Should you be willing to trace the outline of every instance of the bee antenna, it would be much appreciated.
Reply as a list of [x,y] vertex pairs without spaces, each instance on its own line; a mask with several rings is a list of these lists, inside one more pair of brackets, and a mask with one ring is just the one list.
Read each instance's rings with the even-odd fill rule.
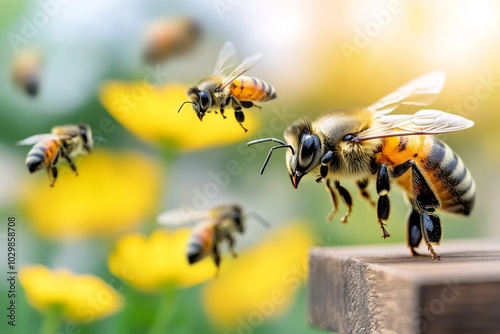
[[265,219],[262,216],[255,212],[249,212],[244,215],[244,217],[245,219],[252,218],[256,220],[260,223],[265,227],[269,229],[271,228],[271,224]]
[[251,141],[247,143],[247,147],[259,143],[272,141],[280,144],[280,145],[272,147],[269,152],[260,171],[261,176],[262,175],[267,165],[268,161],[269,161],[274,150],[280,148],[289,148],[294,156],[294,151],[293,147],[278,139],[274,138],[263,138],[265,139],[260,139]]
[[187,101],[183,102],[178,110],[178,114],[179,113],[185,104],[188,103],[193,104],[193,102],[191,101]]

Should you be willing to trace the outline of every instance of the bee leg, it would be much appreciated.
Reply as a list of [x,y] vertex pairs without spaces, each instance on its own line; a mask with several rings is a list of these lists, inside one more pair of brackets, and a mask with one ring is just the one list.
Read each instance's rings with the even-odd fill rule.
[[58,174],[58,170],[56,166],[52,165],[47,168],[47,169],[49,176],[49,180],[51,180],[50,187],[53,187],[57,178]]
[[79,175],[75,164],[74,162],[64,149],[61,149],[61,152],[65,159],[68,163],[70,166],[70,167],[76,175],[77,176]]
[[345,223],[349,222],[347,220],[350,215],[352,212],[352,198],[349,192],[345,188],[340,185],[339,181],[335,181],[335,186],[339,193],[343,201],[347,206],[348,210],[340,220],[341,223]]
[[220,253],[216,242],[214,242],[212,253],[213,260],[215,264],[216,268],[216,277],[218,276],[220,268],[220,264],[221,260]]
[[413,160],[409,160],[395,167],[392,174],[396,178],[402,175],[411,167],[412,173],[412,188],[414,196],[413,201],[418,211],[428,213],[426,214],[431,215],[434,211],[440,207],[440,203],[433,191],[430,187],[418,166]]
[[358,180],[357,183],[361,193],[361,196],[365,199],[374,207],[376,204],[371,198],[370,194],[369,193],[366,189],[368,185],[369,182],[368,179],[364,179],[362,180]]
[[257,105],[256,105],[251,101],[239,101],[243,108],[250,108],[255,107],[261,109],[261,107]]
[[56,166],[59,158],[60,152],[63,150],[59,149],[55,156],[50,163],[50,164],[47,168],[49,178],[50,182],[51,180],[50,187],[53,187],[58,176],[58,170]]
[[236,106],[235,109],[234,114],[237,121],[244,130],[246,132],[248,131],[243,125],[242,123],[244,122],[245,118],[244,114],[241,109],[241,106]]
[[332,205],[332,209],[328,215],[326,217],[328,221],[331,221],[337,212],[338,210],[338,199],[336,191],[331,185],[329,180],[327,178],[325,185],[326,188],[330,196],[330,198]]
[[234,250],[235,240],[231,234],[227,232],[227,233],[224,234],[224,238],[226,239],[228,243],[228,247],[230,252],[233,257],[234,258],[238,257],[237,256],[236,252]]
[[439,216],[435,215],[429,215],[423,211],[420,215],[421,230],[423,237],[428,249],[432,256],[432,259],[440,259],[440,257],[434,250],[431,244],[439,244],[442,236],[442,231],[441,222]]
[[390,212],[390,201],[387,195],[390,190],[390,183],[388,170],[386,165],[382,164],[379,168],[377,175],[376,184],[376,189],[379,196],[377,204],[377,214],[378,222],[381,228],[383,233],[382,238],[386,239],[391,236],[385,228],[386,224],[383,222],[388,219]]
[[232,97],[228,97],[220,106],[220,113],[223,118],[223,119],[227,118],[224,114],[224,109],[226,105],[230,102],[231,98]]
[[415,248],[417,248],[420,243],[422,239],[421,223],[420,218],[420,213],[413,208],[409,212],[407,219],[407,243],[411,251],[413,256],[417,256],[421,254],[416,252]]
[[319,183],[324,179],[327,177],[329,169],[328,166],[331,161],[333,157],[333,153],[332,151],[328,151],[322,158],[321,160],[320,175],[316,180],[317,183]]

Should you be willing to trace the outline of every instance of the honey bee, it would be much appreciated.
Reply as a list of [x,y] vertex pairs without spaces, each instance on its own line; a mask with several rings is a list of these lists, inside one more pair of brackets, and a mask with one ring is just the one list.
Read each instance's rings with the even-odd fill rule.
[[187,259],[189,264],[193,264],[203,259],[208,256],[211,256],[216,266],[216,275],[218,275],[221,261],[221,257],[219,248],[221,243],[227,242],[228,248],[233,257],[238,257],[234,249],[236,241],[236,234],[243,234],[245,230],[245,220],[250,216],[256,218],[266,226],[269,224],[256,213],[251,213],[243,214],[243,210],[239,205],[231,204],[218,206],[206,211],[189,210],[185,209],[167,211],[159,216],[158,220],[160,224],[175,226],[191,222],[196,222],[189,240],[187,248]]
[[176,19],[167,19],[154,22],[149,26],[145,34],[145,43],[144,58],[146,62],[159,62],[173,56],[182,54],[188,51],[199,41],[201,34],[201,29],[198,23],[189,18],[178,18]]
[[31,51],[25,51],[17,55],[12,66],[12,77],[15,84],[19,87],[27,94],[32,97],[35,97],[38,93],[40,89],[40,80],[42,61],[38,52],[30,50]]
[[34,144],[33,148],[29,151],[26,160],[26,164],[30,173],[33,173],[43,168],[47,169],[51,187],[53,187],[58,176],[57,164],[61,155],[68,163],[78,177],[78,173],[73,158],[79,155],[90,153],[93,148],[93,140],[90,125],[82,124],[74,125],[72,124],[59,126],[52,128],[51,133],[34,135],[18,142],[17,145],[30,145]]
[[401,105],[425,106],[431,104],[444,86],[445,74],[439,71],[429,73],[415,79],[368,107],[360,108],[338,108],[326,113],[313,122],[307,119],[299,120],[287,128],[284,134],[286,143],[276,138],[268,138],[251,141],[247,145],[273,141],[281,144],[270,149],[261,171],[262,175],[274,149],[287,148],[286,163],[293,187],[297,188],[302,177],[311,173],[317,176],[316,182],[324,180],[333,208],[327,218],[331,220],[338,209],[338,194],[347,207],[347,211],[340,221],[346,223],[352,210],[353,202],[350,193],[340,184],[340,180],[355,180],[363,197],[375,205],[366,189],[370,180],[375,180],[378,199],[376,206],[378,220],[384,239],[390,236],[385,227],[390,211],[389,194],[393,180],[404,191],[411,207],[407,220],[407,243],[413,255],[418,255],[415,249],[423,239],[434,260],[440,258],[431,245],[439,243],[442,237],[441,221],[438,215],[439,211],[464,215],[469,215],[474,205],[476,188],[474,180],[460,157],[446,144],[432,135],[461,130],[474,126],[473,122],[462,117],[437,110],[421,110],[412,115],[387,115]]
[[241,76],[246,72],[255,66],[260,59],[262,55],[258,54],[247,58],[228,75],[222,74],[235,64],[234,60],[236,53],[234,46],[231,42],[226,42],[218,56],[215,68],[212,75],[199,81],[198,84],[188,89],[187,94],[190,100],[183,103],[178,111],[179,113],[185,103],[191,103],[196,114],[201,122],[205,115],[212,109],[218,109],[224,119],[225,117],[224,112],[226,105],[231,105],[234,110],[234,114],[237,121],[246,133],[247,129],[242,124],[246,117],[241,109],[255,107],[262,108],[254,103],[257,102],[266,102],[277,97],[275,89],[264,81],[254,77]]

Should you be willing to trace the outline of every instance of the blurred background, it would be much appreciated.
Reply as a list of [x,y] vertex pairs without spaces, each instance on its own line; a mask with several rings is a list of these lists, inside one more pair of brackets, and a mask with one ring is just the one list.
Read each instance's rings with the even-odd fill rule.
[[[477,204],[470,218],[444,216],[444,243],[452,239],[500,237],[497,172],[500,160],[498,140],[500,93],[500,5],[494,1],[283,1],[210,0],[206,1],[131,1],[1,0],[0,9],[0,172],[1,251],[6,252],[7,217],[16,217],[17,249],[17,269],[39,263],[51,269],[64,268],[78,274],[95,275],[124,295],[123,309],[102,320],[80,321],[77,326],[61,326],[57,332],[99,333],[147,333],[159,310],[166,313],[165,333],[320,333],[306,324],[305,260],[307,247],[383,243],[400,243],[404,248],[406,205],[400,192],[391,192],[392,210],[387,228],[393,237],[383,241],[374,209],[361,199],[354,183],[344,182],[355,198],[354,210],[348,225],[338,223],[344,206],[331,224],[324,221],[331,207],[325,188],[310,179],[302,181],[299,190],[293,189],[286,171],[283,151],[275,151],[264,175],[258,175],[270,145],[246,148],[247,140],[272,136],[282,139],[286,125],[303,116],[314,118],[336,106],[367,106],[418,75],[439,69],[447,73],[444,89],[431,108],[458,114],[476,122],[473,128],[441,137],[462,157],[477,182]],[[120,239],[136,231],[148,236],[159,227],[155,219],[161,212],[186,206],[204,210],[222,203],[238,203],[263,217],[269,225],[249,220],[246,233],[238,239],[236,249],[253,269],[242,268],[224,249],[221,276],[187,288],[178,288],[169,305],[162,305],[162,293],[144,293],[116,278],[108,269],[108,259]],[[227,41],[234,43],[240,59],[262,52],[262,60],[248,73],[273,85],[279,98],[246,111],[248,132],[243,132],[228,109],[226,121],[211,113],[200,123],[188,105],[178,114],[186,89],[211,73],[220,48]],[[45,170],[29,175],[24,161],[30,146],[16,146],[16,142],[29,136],[49,132],[54,125],[88,122],[97,138],[93,154],[75,159],[80,173],[77,178],[64,164],[54,188],[50,188]],[[29,305],[26,294],[18,281],[16,329],[1,321],[2,333],[34,333],[42,327],[45,315]],[[285,262],[290,265],[267,277],[268,261],[282,262],[296,243],[304,246],[304,251]],[[245,295],[250,286],[265,287],[264,294]],[[0,284],[3,305],[8,288],[3,278]],[[412,113],[419,109],[407,107],[397,112]],[[2,255],[2,273],[7,271],[6,257]],[[232,303],[247,301],[248,306],[237,308]]]

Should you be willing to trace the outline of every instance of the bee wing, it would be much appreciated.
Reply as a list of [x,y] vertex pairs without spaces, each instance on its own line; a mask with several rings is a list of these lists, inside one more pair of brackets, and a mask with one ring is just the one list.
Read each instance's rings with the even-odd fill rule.
[[220,51],[218,55],[215,67],[213,73],[215,75],[220,75],[225,72],[236,64],[236,50],[233,44],[228,40],[223,46]]
[[359,133],[356,137],[355,141],[361,141],[378,138],[409,135],[437,134],[462,130],[473,126],[474,122],[463,117],[437,110],[423,109],[412,115],[391,115],[380,117],[374,125],[366,130]]
[[441,91],[446,79],[445,73],[441,71],[436,71],[422,75],[402,86],[393,92],[368,107],[374,112],[376,116],[382,116],[391,112],[402,105],[410,105],[425,106],[432,103]]
[[52,138],[60,138],[60,136],[55,135],[51,133],[46,133],[44,134],[40,134],[34,135],[17,142],[16,144],[19,145],[32,145],[37,143],[41,141],[42,140]]
[[180,208],[178,209],[170,210],[163,213],[159,215],[157,219],[158,223],[162,225],[175,226],[180,226],[188,224],[197,222],[211,218],[210,212],[197,210],[193,208]]
[[238,66],[236,68],[233,72],[229,74],[222,84],[220,90],[222,90],[228,85],[232,83],[235,79],[255,66],[262,56],[262,54],[260,53],[253,56],[247,58]]

